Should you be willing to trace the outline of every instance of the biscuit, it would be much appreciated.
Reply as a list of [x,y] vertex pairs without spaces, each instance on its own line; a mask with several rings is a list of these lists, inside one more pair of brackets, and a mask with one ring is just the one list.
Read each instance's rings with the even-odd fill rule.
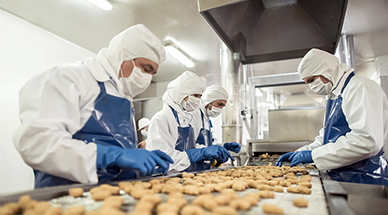
[[308,187],[306,188],[311,188],[312,186],[313,185],[309,182],[300,182],[299,181],[298,186]]
[[104,184],[100,185],[100,188],[108,191],[112,194],[110,195],[119,195],[120,193],[120,188],[116,186],[114,186],[107,184]]
[[42,215],[62,215],[62,209],[59,207],[53,207],[49,209]]
[[110,191],[99,188],[100,189],[91,190],[92,198],[96,201],[101,201],[110,196],[111,196],[111,192]]
[[307,207],[308,205],[308,200],[307,200],[303,198],[298,198],[293,200],[293,205],[297,207]]
[[274,198],[274,192],[270,191],[260,191],[258,192],[260,197],[261,198]]
[[3,215],[11,215],[15,213],[18,213],[20,210],[20,208],[18,204],[14,203],[9,203],[1,207],[0,208],[0,214]]
[[199,195],[199,188],[193,185],[188,185],[183,187],[183,191],[185,194],[192,195]]
[[274,186],[274,191],[277,192],[282,192],[283,193],[284,192],[284,188],[281,186]]
[[203,215],[205,212],[202,208],[194,205],[186,205],[186,206],[182,208],[181,213],[181,215]]
[[246,211],[250,209],[251,205],[251,203],[245,199],[235,199],[237,200],[232,200],[229,205],[230,206],[234,208],[239,211]]
[[262,207],[264,213],[269,214],[280,215],[284,213],[282,208],[272,204],[264,204]]
[[83,196],[84,190],[81,188],[70,188],[69,191],[69,195],[73,196],[75,198]]
[[234,184],[233,182],[232,188],[233,190],[238,191],[244,191],[246,187],[245,187],[244,183],[240,182],[235,182]]
[[156,209],[157,213],[158,214],[166,212],[177,213],[178,213],[179,209],[179,207],[177,205],[169,203],[162,203],[158,205]]
[[215,215],[237,215],[237,211],[233,207],[227,206],[219,206],[217,207],[216,207],[212,209],[212,213]]

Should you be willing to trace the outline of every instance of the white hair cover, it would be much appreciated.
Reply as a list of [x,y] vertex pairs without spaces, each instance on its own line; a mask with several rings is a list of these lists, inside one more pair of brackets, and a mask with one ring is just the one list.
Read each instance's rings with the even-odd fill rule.
[[185,71],[179,76],[168,84],[166,93],[165,93],[163,97],[167,96],[168,95],[174,103],[178,104],[179,105],[182,100],[187,96],[193,94],[201,94],[201,96],[205,89],[205,84],[203,80],[198,76],[194,73],[190,71]]
[[210,103],[217,100],[225,100],[227,101],[229,96],[228,95],[227,91],[221,86],[219,85],[213,85],[209,87],[208,87],[202,95],[201,100],[202,98],[202,105],[205,106]]
[[345,64],[339,64],[338,58],[331,54],[327,52],[317,49],[313,48],[304,56],[300,63],[298,67],[298,73],[302,79],[308,77],[321,75],[323,76],[332,82],[334,86],[336,86],[344,72],[348,71],[350,68]]
[[128,61],[137,58],[145,58],[153,61],[159,65],[161,62],[165,61],[166,57],[166,53],[163,45],[160,41],[147,27],[142,24],[138,24],[130,27],[117,35],[112,39],[110,43],[108,48],[102,48],[98,54],[97,58],[109,73],[118,75],[122,64],[124,61]]

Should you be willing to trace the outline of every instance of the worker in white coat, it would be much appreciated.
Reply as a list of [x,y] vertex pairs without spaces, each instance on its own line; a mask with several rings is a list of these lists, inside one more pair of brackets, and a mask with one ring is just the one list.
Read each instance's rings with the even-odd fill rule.
[[138,148],[145,148],[146,142],[146,140],[148,132],[150,121],[148,118],[142,117],[138,122],[138,132],[139,130],[142,136],[143,136],[143,140],[138,144]]
[[193,121],[193,112],[200,106],[200,98],[205,88],[204,81],[199,78],[194,72],[186,71],[168,84],[167,89],[162,98],[164,103],[163,109],[154,115],[151,119],[146,148],[150,150],[159,149],[169,155],[175,161],[170,167],[169,173],[174,173],[184,171],[195,171],[197,162],[201,163],[206,160],[211,161],[218,159],[222,162],[226,162],[229,158],[233,159],[225,148],[218,146],[212,146],[204,148],[196,148],[194,129],[192,125]]
[[388,102],[385,94],[379,85],[371,80],[355,75],[354,71],[345,64],[340,64],[335,56],[319,49],[311,49],[304,57],[298,66],[298,72],[301,77],[310,87],[317,94],[330,96],[327,103],[324,126],[311,144],[304,146],[293,152],[286,153],[279,158],[276,165],[281,166],[284,161],[290,161],[292,166],[302,163],[314,163],[319,170],[328,172],[332,179],[340,181],[373,184],[388,185],[388,165],[384,155],[383,147],[388,140]]
[[145,90],[149,85],[153,74],[157,72],[160,63],[165,60],[165,51],[163,45],[153,33],[143,25],[139,24],[126,29],[111,40],[108,48],[101,49],[97,56],[77,63],[61,65],[49,69],[45,72],[32,78],[20,91],[20,117],[22,125],[16,130],[13,136],[14,143],[25,162],[34,169],[35,177],[35,188],[78,183],[91,184],[114,180],[131,178],[143,175],[150,175],[158,166],[160,171],[167,170],[169,163],[173,162],[169,156],[160,151],[148,151],[144,149],[137,149],[137,138],[134,120],[134,111],[131,99]]
[[[194,117],[195,131],[197,135],[196,144],[203,147],[207,147],[213,145],[212,135],[211,131],[212,125],[210,118],[211,117],[213,118],[218,116],[222,113],[222,109],[226,106],[228,98],[228,94],[222,86],[218,85],[212,85],[206,89],[201,98],[201,104],[198,110],[194,111]],[[237,153],[242,149],[239,143],[233,142],[228,142],[223,145],[224,148],[230,151]],[[203,169],[210,169],[209,165],[204,164]]]

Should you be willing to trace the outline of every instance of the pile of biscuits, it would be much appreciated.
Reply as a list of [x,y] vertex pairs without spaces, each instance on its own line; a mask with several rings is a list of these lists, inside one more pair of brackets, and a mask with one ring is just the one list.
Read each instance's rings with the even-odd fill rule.
[[[127,181],[118,183],[118,187],[106,184],[101,185],[90,190],[90,194],[95,201],[103,201],[103,204],[99,210],[85,212],[84,208],[79,206],[70,208],[62,212],[61,208],[51,208],[47,202],[43,203],[32,200],[27,196],[21,197],[18,204],[12,203],[6,205],[0,208],[0,213],[5,215],[19,213],[26,215],[44,214],[47,215],[100,215],[105,214],[122,215],[127,214],[121,210],[124,200],[120,192],[124,192],[137,200],[135,210],[129,213],[132,215],[149,215],[153,214],[166,215],[197,215],[201,214],[226,215],[235,215],[239,211],[249,211],[252,207],[257,206],[260,199],[269,198],[274,198],[276,192],[284,192],[284,190],[291,193],[311,194],[311,177],[304,167],[291,167],[286,166],[280,167],[273,166],[271,163],[267,166],[248,166],[238,167],[221,171],[206,172],[194,174],[192,173],[182,173],[182,178],[177,177],[153,179],[147,182],[137,181],[131,182]],[[283,209],[275,205],[267,204],[263,204],[262,208],[265,214],[283,214]],[[69,194],[76,198],[82,197],[84,192],[81,188],[73,188],[69,190]],[[307,207],[308,203],[306,199],[302,198],[298,198],[293,201],[294,206],[299,207]],[[241,196],[237,193],[249,188],[257,189],[257,192],[253,191]],[[163,202],[159,193],[168,194],[168,200]],[[197,196],[190,202],[183,195]],[[14,208],[9,212],[3,212],[9,208]]]

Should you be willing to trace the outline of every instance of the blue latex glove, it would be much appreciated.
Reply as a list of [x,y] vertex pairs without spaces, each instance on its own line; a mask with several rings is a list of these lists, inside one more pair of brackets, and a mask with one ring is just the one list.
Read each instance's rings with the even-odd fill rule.
[[150,151],[143,149],[124,149],[119,147],[113,146],[106,146],[97,144],[97,169],[106,169],[109,167],[118,167],[122,169],[136,169],[140,170],[143,174],[147,175],[151,175],[156,166],[159,166],[164,172],[166,174],[169,168],[169,164],[174,162],[168,155],[163,152],[159,150]]
[[312,155],[311,156],[312,151],[311,150],[307,150],[305,151],[300,151],[296,152],[289,158],[291,161],[290,167],[296,166],[297,164],[302,163],[311,163],[313,162]]
[[191,163],[197,162],[200,161],[207,160],[214,161],[212,160],[218,159],[223,163],[227,161],[230,157],[234,162],[233,158],[226,149],[220,146],[216,145],[213,145],[208,147],[195,149],[190,149],[186,151]]
[[295,153],[293,152],[289,152],[285,154],[284,154],[280,157],[276,163],[276,166],[280,166],[280,168],[283,164],[283,162],[291,162],[291,161],[290,157]]
[[223,147],[228,150],[231,151],[235,152],[236,153],[240,152],[241,148],[241,145],[235,142],[227,142],[229,143],[225,143]]

